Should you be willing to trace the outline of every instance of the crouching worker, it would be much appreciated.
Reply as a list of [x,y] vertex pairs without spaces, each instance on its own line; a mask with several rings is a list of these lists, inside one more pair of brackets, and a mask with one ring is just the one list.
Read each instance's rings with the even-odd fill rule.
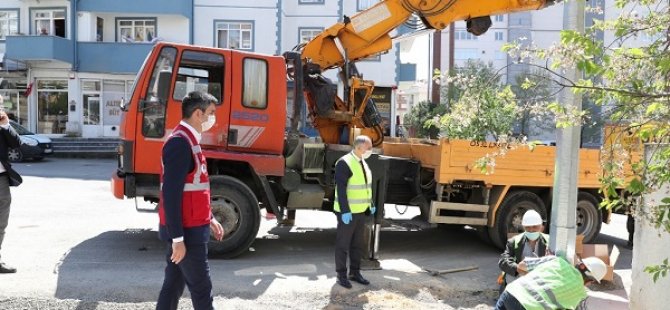
[[585,285],[600,281],[606,275],[607,267],[603,261],[595,257],[589,257],[580,261],[574,266],[561,257],[551,256],[541,258],[531,259],[527,262],[529,273],[509,284],[498,300],[495,309],[500,310],[526,310],[559,309],[576,309],[587,296]]

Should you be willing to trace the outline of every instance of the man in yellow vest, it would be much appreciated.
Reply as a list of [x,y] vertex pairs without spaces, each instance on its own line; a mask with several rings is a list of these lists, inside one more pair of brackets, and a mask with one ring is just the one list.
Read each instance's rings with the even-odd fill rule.
[[[335,178],[336,184],[335,191],[334,208],[338,222],[337,229],[335,255],[337,278],[337,283],[346,288],[352,288],[351,280],[367,286],[370,282],[360,274],[360,264],[363,253],[364,241],[364,233],[366,218],[366,211],[370,210],[370,214],[374,214],[376,210],[373,204],[371,184],[372,178],[371,172],[365,160],[372,154],[372,143],[369,137],[362,135],[356,137],[353,144],[354,150],[340,158],[337,162],[335,168]],[[350,261],[349,274],[347,278],[347,255]]]
[[587,296],[585,286],[595,281],[599,283],[607,271],[607,267],[603,261],[596,257],[588,257],[580,261],[574,266],[561,257],[551,256],[527,260],[529,273],[508,285],[496,304],[495,310],[534,310],[557,309],[576,309]]

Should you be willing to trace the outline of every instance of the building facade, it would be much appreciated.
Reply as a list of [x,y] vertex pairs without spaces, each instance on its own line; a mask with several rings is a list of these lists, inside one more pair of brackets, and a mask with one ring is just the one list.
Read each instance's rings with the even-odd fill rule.
[[[0,93],[5,99],[5,108],[18,122],[35,132],[56,137],[68,135],[86,137],[117,137],[121,118],[120,101],[130,96],[136,74],[154,43],[164,41],[243,50],[266,54],[279,54],[309,40],[325,28],[373,4],[378,1],[308,0],[256,0],[243,2],[228,0],[145,0],[141,1],[119,0],[3,0],[0,6]],[[394,49],[385,54],[360,62],[359,70],[365,73],[365,78],[374,80],[381,85],[398,85],[396,69],[399,57]],[[336,72],[328,72],[327,76],[335,80]]]

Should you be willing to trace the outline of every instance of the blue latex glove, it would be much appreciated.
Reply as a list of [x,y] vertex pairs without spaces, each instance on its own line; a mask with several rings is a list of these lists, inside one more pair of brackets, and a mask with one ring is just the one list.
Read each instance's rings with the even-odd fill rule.
[[342,221],[345,224],[349,224],[351,222],[352,218],[352,213],[344,213],[341,215]]
[[376,207],[372,206],[371,206],[370,210],[372,215],[374,215],[376,212]]

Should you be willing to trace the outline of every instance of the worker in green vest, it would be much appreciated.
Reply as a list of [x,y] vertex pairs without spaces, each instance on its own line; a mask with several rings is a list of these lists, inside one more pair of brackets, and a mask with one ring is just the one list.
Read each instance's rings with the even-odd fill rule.
[[607,267],[603,261],[596,257],[588,257],[580,261],[574,266],[561,257],[551,256],[527,260],[529,273],[508,285],[496,304],[495,310],[534,310],[557,309],[576,309],[587,296],[585,286],[593,282],[600,282],[607,272]]
[[[371,186],[372,174],[365,160],[372,154],[372,143],[369,137],[362,135],[356,137],[353,144],[353,150],[339,159],[335,167],[335,179],[336,185],[335,189],[334,210],[337,216],[338,223],[337,228],[335,254],[337,278],[337,283],[343,287],[352,288],[351,280],[367,286],[370,282],[360,274],[360,264],[363,253],[364,241],[364,233],[366,218],[366,213],[374,214],[376,210],[372,201],[372,191]],[[349,260],[349,270],[347,266],[347,256]]]
[[542,257],[551,254],[548,250],[549,239],[549,235],[543,233],[544,229],[544,221],[541,216],[537,211],[531,209],[525,212],[522,218],[522,225],[524,229],[524,233],[518,235],[508,240],[505,251],[501,254],[498,265],[502,272],[498,279],[498,283],[500,286],[500,293],[503,292],[507,283],[507,274],[516,277],[527,274],[525,259],[529,257],[532,258]]

